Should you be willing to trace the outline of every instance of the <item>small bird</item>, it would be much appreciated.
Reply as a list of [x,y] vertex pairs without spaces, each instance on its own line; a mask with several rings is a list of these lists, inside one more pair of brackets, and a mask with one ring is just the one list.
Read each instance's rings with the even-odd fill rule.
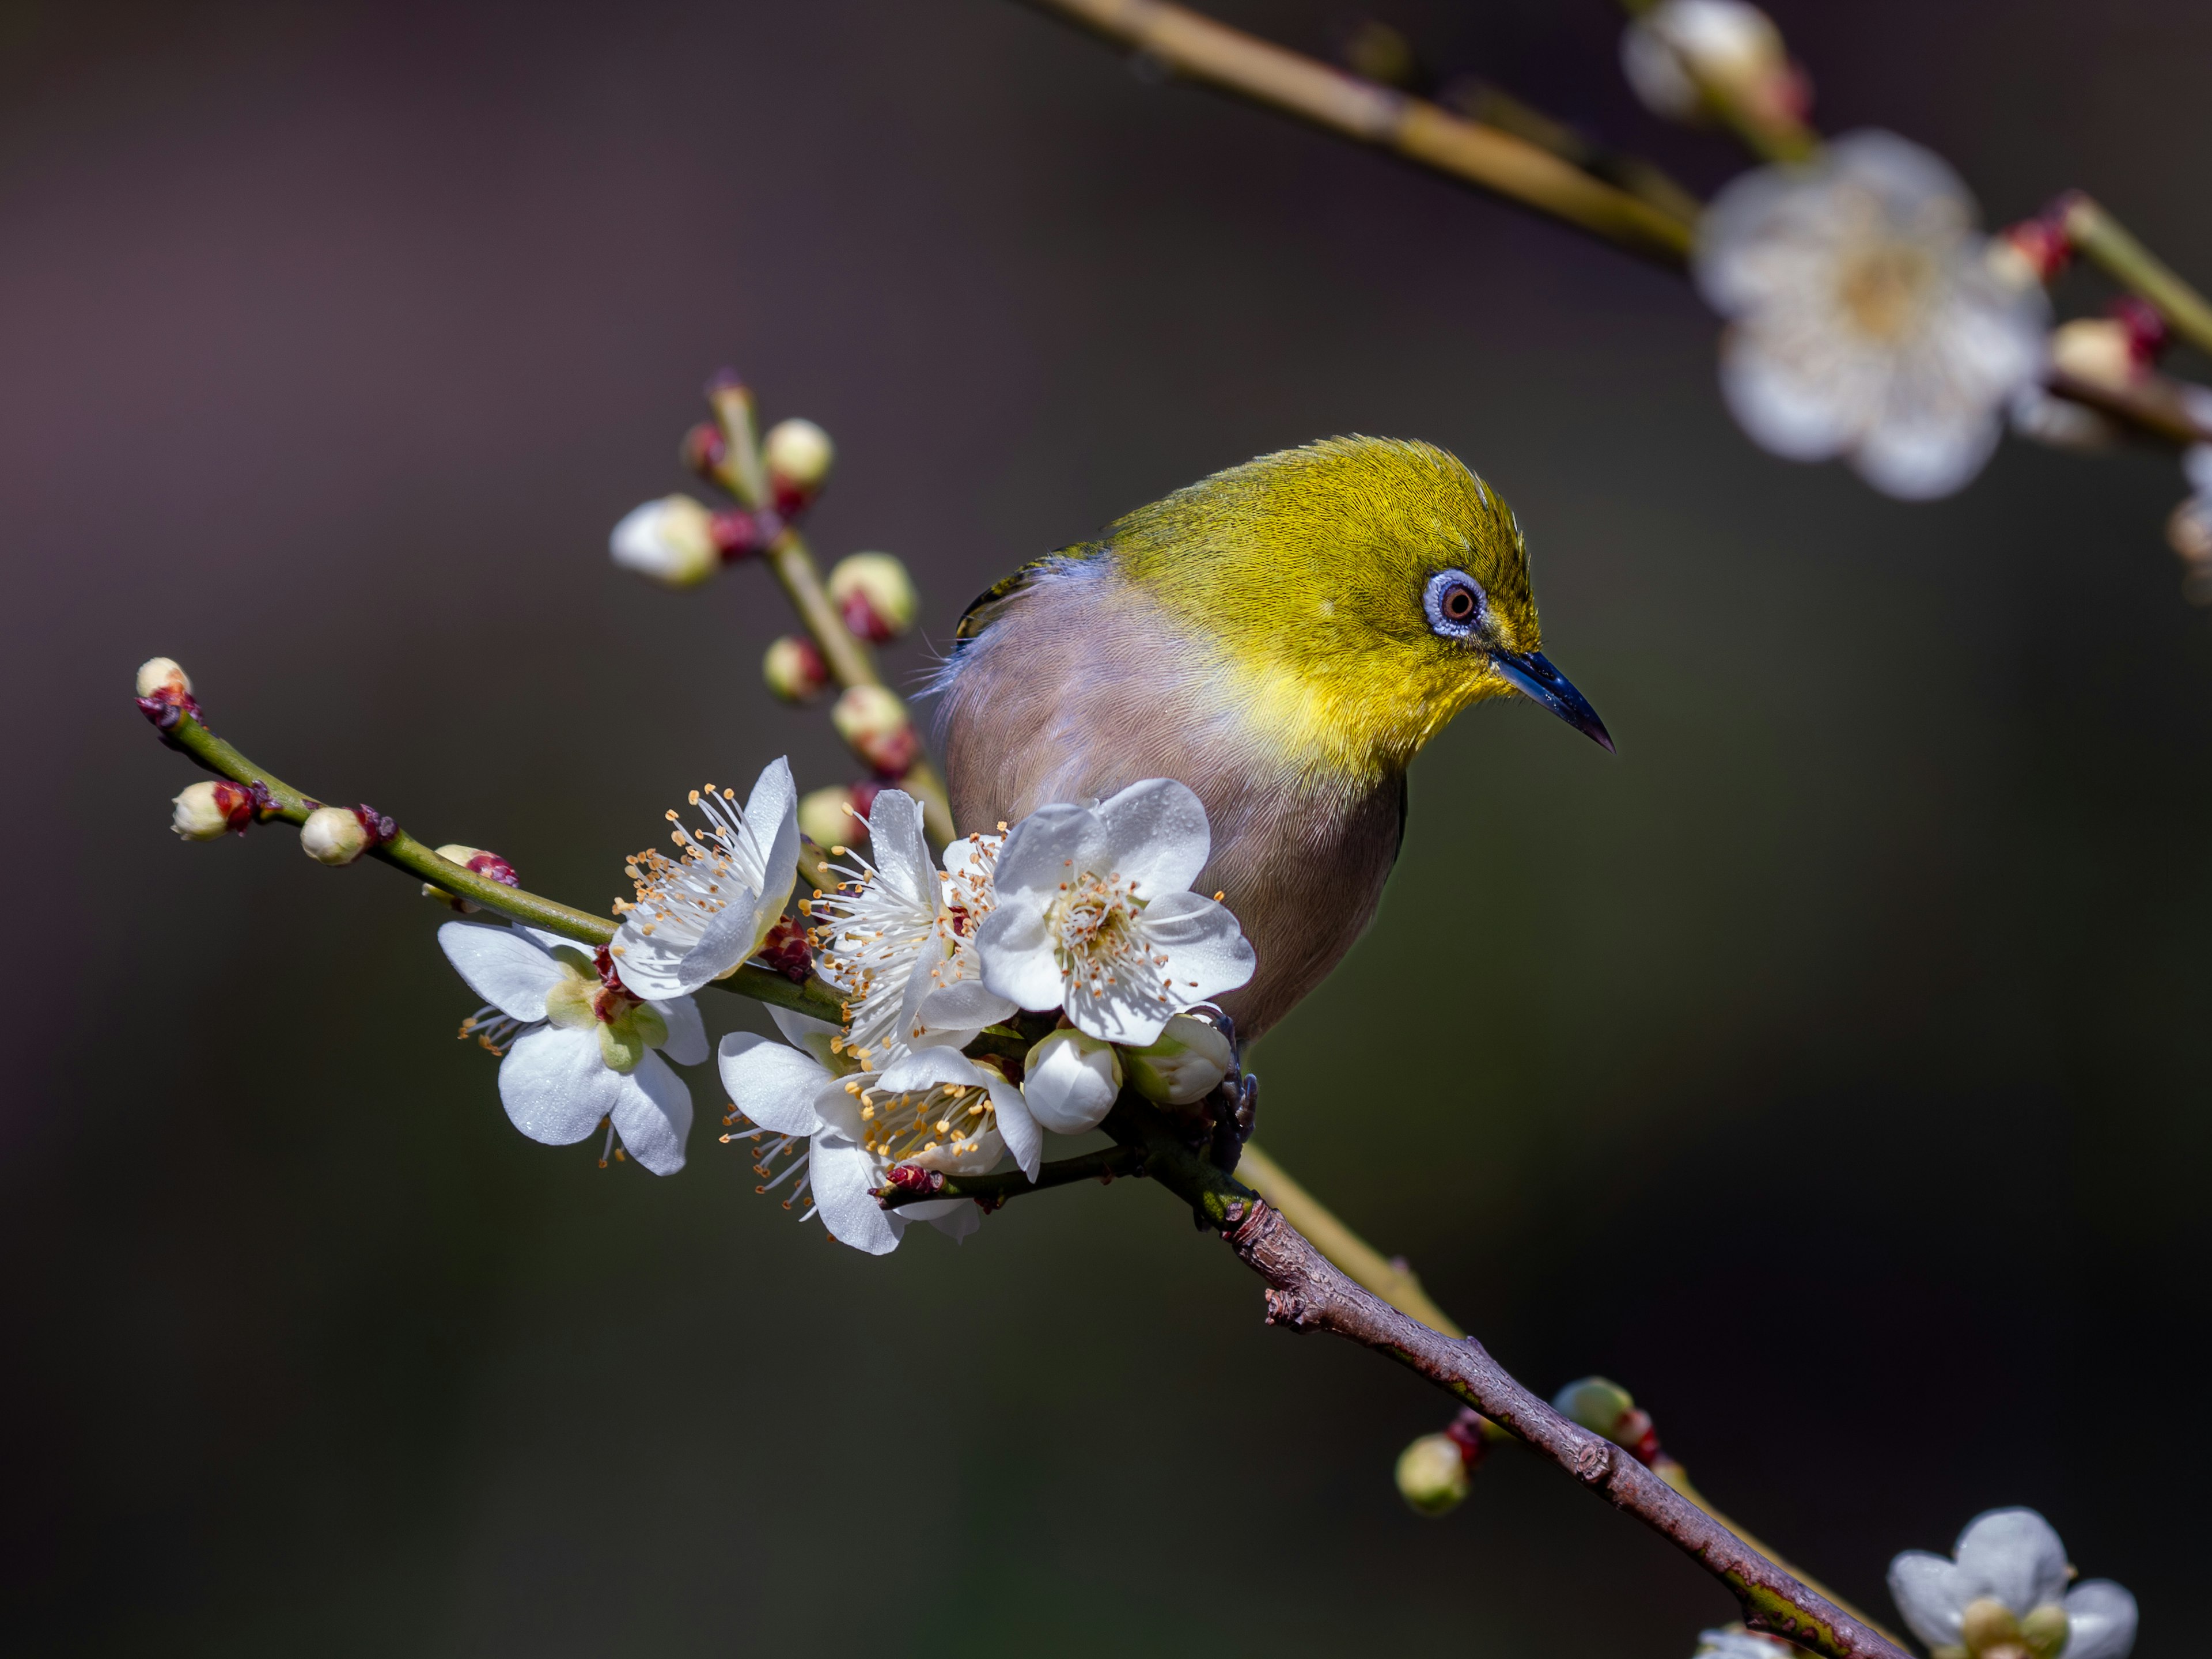
[[1506,504],[1454,455],[1425,442],[1352,436],[1325,440],[1231,467],[1118,520],[1102,538],[1035,559],[988,590],[967,610],[934,688],[955,822],[969,830],[1018,820],[1044,804],[1103,798],[1145,778],[1172,777],[1199,794],[1212,826],[1212,859],[1194,887],[1221,894],[1256,951],[1255,978],[1221,1002],[1246,1040],[1266,1031],[1334,967],[1370,920],[1404,836],[1407,766],[1423,745],[1468,704],[1517,692],[1612,750],[1612,741],[1592,707],[1542,655],[1522,532]]

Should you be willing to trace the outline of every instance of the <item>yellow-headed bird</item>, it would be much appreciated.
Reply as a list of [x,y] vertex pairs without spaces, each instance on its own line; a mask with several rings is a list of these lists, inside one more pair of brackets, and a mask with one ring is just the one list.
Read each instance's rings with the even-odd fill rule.
[[1261,1034],[1329,971],[1370,919],[1403,837],[1407,766],[1425,742],[1469,703],[1517,691],[1612,749],[1595,710],[1542,655],[1523,538],[1514,514],[1455,456],[1423,442],[1348,436],[1261,457],[1215,475],[1118,520],[1103,538],[1028,563],[969,607],[942,676],[939,719],[955,820],[965,830],[1018,820],[1043,804],[1104,797],[1149,776],[1179,779],[1201,797],[1212,827],[1212,858],[1195,887],[1222,891],[1258,955],[1255,977],[1223,1003],[1247,1038]]

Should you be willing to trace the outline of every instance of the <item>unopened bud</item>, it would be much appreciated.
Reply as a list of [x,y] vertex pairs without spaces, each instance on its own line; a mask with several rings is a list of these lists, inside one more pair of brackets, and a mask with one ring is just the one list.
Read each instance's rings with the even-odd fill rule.
[[794,703],[808,702],[818,696],[830,683],[830,675],[819,651],[811,640],[802,636],[787,635],[773,641],[765,653],[763,665],[763,678],[769,690],[780,699]]
[[919,744],[905,708],[896,696],[880,685],[860,684],[849,687],[832,707],[832,722],[839,734],[866,763],[878,773],[889,777],[902,776],[918,757]]
[[804,984],[811,974],[811,952],[805,927],[790,916],[780,917],[770,928],[757,954],[764,965],[797,983]]
[[[445,844],[434,849],[437,856],[483,878],[511,887],[519,887],[519,878],[510,864],[497,854],[461,844]],[[428,881],[422,887],[422,896],[442,902],[463,915],[477,913],[480,906]]]
[[762,453],[778,508],[787,513],[805,505],[819,491],[830,474],[835,458],[834,445],[826,432],[814,422],[802,419],[787,419],[770,428],[764,438]]
[[137,672],[136,696],[141,699],[179,700],[191,696],[192,689],[189,678],[177,662],[165,657],[156,657],[145,661]]
[[1178,1015],[1170,1018],[1156,1042],[1125,1052],[1129,1082],[1148,1098],[1164,1104],[1186,1105],[1199,1101],[1218,1086],[1235,1066],[1234,1054],[1227,1036],[1210,1023],[1190,1016]]
[[720,470],[727,456],[727,441],[719,424],[714,422],[702,422],[693,426],[685,434],[680,451],[683,464],[690,470],[710,482],[719,482]]
[[714,532],[714,515],[703,504],[689,496],[675,495],[639,506],[622,519],[611,534],[610,552],[616,564],[674,588],[694,586],[714,574],[723,558]]
[[1118,1053],[1112,1044],[1070,1027],[1053,1031],[1029,1050],[1024,1063],[1023,1093],[1030,1112],[1044,1127],[1063,1134],[1079,1134],[1097,1127],[1113,1108],[1123,1077]]
[[242,831],[251,821],[255,803],[250,788],[228,781],[204,781],[190,785],[173,800],[172,830],[186,841],[211,841],[232,830]]
[[797,821],[801,832],[824,849],[866,840],[867,833],[866,817],[856,810],[852,790],[841,785],[815,789],[801,798],[797,809]]
[[918,593],[903,562],[884,552],[861,552],[842,559],[828,576],[828,592],[849,629],[860,637],[884,644],[901,636],[912,627],[918,608]]
[[2125,390],[2139,378],[2142,368],[2130,328],[2118,319],[2075,319],[2057,327],[2051,340],[2051,362],[2062,373],[2094,386],[2113,390]]
[[1620,1425],[1636,1409],[1632,1397],[1623,1387],[1603,1377],[1592,1376],[1565,1385],[1553,1399],[1553,1408],[1561,1415],[1587,1429],[1612,1438]]
[[332,866],[347,866],[357,860],[371,842],[368,832],[353,809],[325,805],[308,814],[301,829],[301,849],[314,860]]
[[1416,1513],[1433,1517],[1447,1514],[1466,1498],[1470,1486],[1469,1474],[1460,1443],[1447,1433],[1437,1433],[1421,1437],[1407,1445],[1395,1463],[1395,1480],[1400,1493]]
[[1638,100],[1656,115],[1679,121],[1694,120],[1705,113],[1704,82],[1762,113],[1802,114],[1788,106],[1802,100],[1779,32],[1766,13],[1742,0],[1666,0],[1629,22],[1620,40],[1622,70]]

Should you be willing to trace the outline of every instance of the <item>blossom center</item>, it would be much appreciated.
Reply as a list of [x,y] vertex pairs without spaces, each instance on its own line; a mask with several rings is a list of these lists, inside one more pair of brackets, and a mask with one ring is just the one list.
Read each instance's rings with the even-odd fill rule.
[[1059,895],[1046,909],[1055,957],[1063,974],[1084,986],[1093,997],[1103,996],[1115,986],[1130,992],[1159,994],[1164,957],[1155,957],[1140,921],[1146,902],[1136,896],[1135,884],[1117,875],[1087,871],[1060,884]]
[[844,1086],[860,1103],[863,1149],[892,1164],[921,1160],[947,1161],[968,1156],[979,1151],[982,1136],[994,1129],[994,1109],[987,1086],[945,1083],[915,1091],[894,1091],[854,1080]]
[[1838,281],[1838,298],[1845,314],[1858,331],[1875,340],[1894,343],[1911,333],[1919,320],[1936,273],[1936,265],[1925,249],[1904,242],[1884,240],[1867,247],[1844,262]]

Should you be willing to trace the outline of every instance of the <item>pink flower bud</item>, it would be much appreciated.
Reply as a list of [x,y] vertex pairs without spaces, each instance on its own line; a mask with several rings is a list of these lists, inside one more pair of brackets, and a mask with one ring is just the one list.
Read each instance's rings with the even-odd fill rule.
[[835,447],[824,429],[810,421],[792,418],[780,422],[768,432],[763,443],[763,455],[777,507],[788,515],[800,510],[818,494],[834,465]]
[[889,777],[902,777],[919,755],[919,744],[902,702],[895,695],[882,686],[863,684],[848,687],[832,708],[832,721],[838,732],[866,764],[880,775]]
[[818,649],[809,638],[787,635],[773,641],[765,653],[763,667],[763,678],[769,690],[782,701],[797,703],[811,701],[828,687],[831,677]]
[[918,608],[918,595],[909,574],[899,559],[883,552],[862,552],[848,556],[831,569],[827,589],[848,626],[856,635],[876,643],[885,643],[903,635],[913,625]]
[[[511,887],[519,887],[519,879],[511,865],[496,854],[462,844],[444,844],[435,849],[437,856],[482,878]],[[422,896],[441,902],[463,915],[476,914],[481,907],[428,881],[422,887]]]
[[173,745],[168,735],[185,714],[198,719],[201,711],[192,695],[191,681],[174,660],[159,657],[147,660],[137,671],[135,697],[139,708]]
[[765,965],[797,983],[805,983],[811,973],[811,953],[805,927],[793,918],[785,915],[774,923],[757,955]]

